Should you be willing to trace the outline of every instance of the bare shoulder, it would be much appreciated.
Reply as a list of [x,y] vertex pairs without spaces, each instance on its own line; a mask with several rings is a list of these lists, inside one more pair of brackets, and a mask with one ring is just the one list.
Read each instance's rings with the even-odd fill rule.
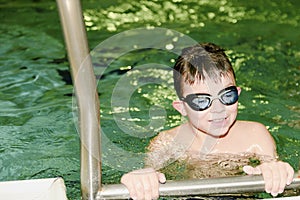
[[265,135],[269,136],[270,135],[268,130],[267,130],[266,126],[261,123],[252,121],[237,121],[236,124],[236,128],[240,130],[243,130],[244,133],[254,135],[261,135],[259,136]]
[[152,151],[157,150],[157,149],[170,144],[174,141],[174,139],[176,136],[177,131],[179,130],[180,126],[173,128],[172,129],[160,132],[158,135],[151,140],[149,145],[148,147],[148,151]]
[[255,153],[262,153],[270,155],[274,155],[276,150],[276,146],[274,140],[272,136],[266,127],[266,126],[261,123],[252,121],[237,121],[236,126],[237,130],[243,130],[238,132],[243,135],[243,138],[247,138],[247,140],[251,146],[251,147],[255,149]]
[[147,155],[145,159],[145,166],[154,168],[155,169],[159,169],[165,166],[165,164],[169,162],[169,160],[177,160],[177,158],[181,155],[182,155],[181,147],[178,145],[177,140],[178,134],[180,134],[180,130],[179,132],[181,126],[175,128],[161,132],[155,137],[151,140],[149,145],[148,148]]

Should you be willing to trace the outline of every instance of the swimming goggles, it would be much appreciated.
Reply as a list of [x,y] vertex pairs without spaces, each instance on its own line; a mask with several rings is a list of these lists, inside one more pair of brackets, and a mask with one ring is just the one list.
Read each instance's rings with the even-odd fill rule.
[[208,109],[211,105],[213,100],[214,101],[215,99],[219,99],[222,104],[227,105],[231,105],[235,104],[238,100],[238,91],[236,87],[237,86],[231,86],[222,90],[218,93],[217,97],[212,97],[211,95],[207,94],[200,93],[194,94],[190,94],[185,97],[179,99],[187,103],[193,110],[198,111],[202,111]]

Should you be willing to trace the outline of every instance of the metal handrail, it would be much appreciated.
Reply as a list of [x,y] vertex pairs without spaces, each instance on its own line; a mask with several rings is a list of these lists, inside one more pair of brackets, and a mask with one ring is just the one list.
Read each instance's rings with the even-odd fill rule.
[[[194,179],[189,180],[175,181],[169,181],[166,183],[160,185],[159,190],[160,196],[171,196],[175,197],[182,196],[204,195],[219,194],[242,194],[252,192],[263,192],[265,184],[263,178],[259,174],[254,176],[239,176],[216,178]],[[120,184],[115,184],[111,185],[103,185],[97,196],[96,200],[105,199],[127,199],[130,197],[127,189],[124,185]],[[293,189],[297,188],[300,189],[300,177],[295,173],[293,181],[286,189]]]
[[70,63],[77,102],[79,109],[79,128],[81,143],[81,182],[82,200],[94,200],[98,191],[101,190],[101,170],[100,133],[100,117],[99,100],[97,90],[96,82],[88,46],[85,27],[82,12],[81,5],[79,0],[57,0],[57,4],[59,9],[60,17],[62,25]]

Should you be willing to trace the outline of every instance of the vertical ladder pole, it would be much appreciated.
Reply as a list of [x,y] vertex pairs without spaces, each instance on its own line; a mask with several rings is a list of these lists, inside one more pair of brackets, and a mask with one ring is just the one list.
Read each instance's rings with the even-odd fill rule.
[[80,0],[57,0],[57,3],[60,15],[61,22],[63,29],[69,60],[71,67],[72,77],[75,89],[77,104],[79,108],[79,127],[81,143],[81,184],[82,200],[92,200],[96,199],[97,192],[101,190],[101,150],[100,146],[101,142],[100,125],[100,117],[99,100],[98,96],[95,76],[89,51]]

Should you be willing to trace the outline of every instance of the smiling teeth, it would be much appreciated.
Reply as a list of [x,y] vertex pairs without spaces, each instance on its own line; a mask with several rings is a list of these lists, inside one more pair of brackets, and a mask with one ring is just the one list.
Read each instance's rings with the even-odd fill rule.
[[220,122],[224,120],[225,119],[214,119],[216,120],[212,120],[210,121],[216,122]]

